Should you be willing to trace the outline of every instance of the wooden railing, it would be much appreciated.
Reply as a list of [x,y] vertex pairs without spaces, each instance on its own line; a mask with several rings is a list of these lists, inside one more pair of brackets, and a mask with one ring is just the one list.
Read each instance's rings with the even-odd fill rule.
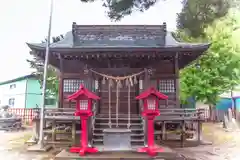
[[[74,115],[75,111],[75,109],[71,108],[61,108],[51,109],[47,108],[49,109],[45,109],[44,113],[46,122],[48,123],[52,123],[48,126],[44,126],[44,135],[51,135],[51,140],[47,140],[44,142],[50,144],[54,145],[57,144],[61,144],[74,145],[76,141],[76,133],[77,135],[81,134],[81,129],[79,130],[76,129],[76,124],[80,126],[80,117]],[[89,144],[91,145],[93,127],[94,127],[96,112],[97,114],[97,105],[94,104],[93,111],[93,116],[89,119],[88,123],[90,127],[88,129],[88,136]],[[65,134],[71,134],[72,136],[70,141],[58,141],[56,140],[56,136],[60,134],[62,135]],[[35,117],[35,122],[38,123],[40,122],[39,117],[40,110],[39,108],[34,111],[37,113]],[[68,130],[59,130],[59,125],[65,125]],[[39,128],[39,125],[35,125],[38,126]]]
[[188,121],[188,120],[192,121],[193,120],[204,120],[205,115],[204,117],[205,110],[203,109],[193,109],[177,108],[171,108],[167,109],[160,109],[160,116],[156,117],[155,121],[161,121],[172,120],[170,121],[183,120]]
[[[52,123],[50,127],[45,127],[44,132],[45,135],[50,135],[52,136],[51,140],[46,140],[46,143],[57,144],[63,144],[61,143],[72,145],[75,143],[76,139],[76,134],[81,134],[81,130],[76,130],[76,124],[80,125],[80,118],[75,116],[74,115],[75,109],[69,108],[59,108],[55,109],[45,109],[45,118],[47,122],[51,122]],[[155,123],[160,125],[162,126],[160,130],[155,130],[155,135],[160,135],[164,139],[168,133],[167,123],[172,123],[179,124],[177,125],[181,127],[179,131],[176,127],[174,132],[182,134],[182,139],[184,139],[184,135],[188,134],[193,132],[194,130],[187,129],[192,127],[187,127],[188,125],[190,126],[194,123],[196,123],[195,130],[200,130],[201,128],[201,123],[204,119],[204,110],[200,109],[179,109],[174,108],[170,109],[160,109],[160,116],[156,117],[155,119]],[[94,129],[95,117],[97,113],[97,105],[94,105],[93,109],[94,115],[90,120],[89,122],[89,126],[91,126],[89,129],[88,133],[89,137],[89,144],[91,144],[92,134],[92,130]],[[56,135],[59,134],[69,134],[73,135],[71,141],[65,142],[60,142],[56,141]],[[70,132],[66,133],[58,131],[55,127],[59,124],[69,123],[69,121],[72,125],[68,126],[71,128]],[[39,114],[40,109],[35,109],[33,114],[35,115],[35,119],[39,124]],[[147,131],[146,129],[147,125],[147,124],[144,118],[143,119],[144,130],[145,136]],[[146,138],[145,141],[147,140]]]
[[[181,138],[181,145],[183,148],[185,139],[189,136],[194,136],[192,135],[197,134],[197,140],[200,144],[201,139],[202,123],[205,119],[204,112],[205,114],[204,109],[186,109],[178,108],[180,109],[173,108],[171,109],[160,109],[160,116],[156,117],[155,121],[158,126],[160,126],[159,128],[155,128],[155,135],[160,135],[162,140],[167,140],[167,135],[170,134],[179,134]],[[169,127],[169,126],[173,126],[174,127]]]

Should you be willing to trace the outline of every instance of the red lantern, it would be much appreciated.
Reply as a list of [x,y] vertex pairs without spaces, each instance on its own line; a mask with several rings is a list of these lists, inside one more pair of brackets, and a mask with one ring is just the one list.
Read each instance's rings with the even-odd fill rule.
[[71,100],[76,101],[76,107],[75,116],[80,116],[82,130],[81,139],[81,147],[72,147],[70,148],[70,152],[74,153],[78,153],[82,156],[86,154],[84,153],[93,153],[98,152],[97,148],[88,147],[88,141],[87,132],[88,128],[87,123],[88,118],[93,115],[92,108],[92,101],[95,100],[99,100],[100,98],[96,95],[85,88],[83,87],[85,86],[81,85],[79,90],[73,94],[68,97],[69,102]]
[[147,128],[148,133],[147,134],[148,138],[148,142],[147,147],[145,147],[138,149],[138,152],[147,152],[150,156],[154,156],[158,153],[156,152],[162,152],[163,150],[163,149],[156,146],[155,147],[154,138],[154,119],[155,117],[160,115],[160,112],[158,107],[159,103],[159,100],[162,99],[167,100],[168,98],[169,97],[159,92],[154,88],[151,88],[143,92],[138,96],[135,98],[139,100],[143,100],[144,109],[142,113],[142,116],[146,117],[148,122],[148,126],[147,124],[148,130]]

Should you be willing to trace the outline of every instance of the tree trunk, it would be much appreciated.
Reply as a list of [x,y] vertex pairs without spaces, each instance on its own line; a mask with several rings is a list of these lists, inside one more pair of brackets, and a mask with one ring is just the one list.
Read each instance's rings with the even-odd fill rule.
[[215,121],[215,116],[213,108],[213,106],[209,104],[210,120],[212,121]]
[[232,106],[231,106],[233,118],[237,119],[236,118],[236,110],[235,103],[233,95],[233,90],[231,90],[231,96]]

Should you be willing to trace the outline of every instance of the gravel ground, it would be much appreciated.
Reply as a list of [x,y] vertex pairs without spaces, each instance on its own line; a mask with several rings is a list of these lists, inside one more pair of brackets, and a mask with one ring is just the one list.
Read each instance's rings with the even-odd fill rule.
[[180,149],[175,149],[178,151],[186,157],[191,158],[197,160],[240,160],[240,132],[238,131],[232,131],[230,132],[223,129],[221,124],[205,124],[204,127],[204,139],[206,139],[209,141],[213,142],[213,145],[205,146],[192,147]]
[[[240,132],[234,131],[236,132],[228,132],[222,129],[221,125],[217,124],[213,124],[207,123],[209,124],[204,124],[204,139],[213,142],[213,145],[208,145],[195,147],[181,148],[174,149],[190,160],[240,160]],[[23,144],[31,135],[31,131],[27,130],[28,131],[10,132],[0,132],[1,141],[0,142],[0,155],[1,159],[4,158],[4,160],[51,160],[47,157],[52,157],[52,153],[47,153],[43,154],[37,153],[30,153],[25,151],[27,146]]]

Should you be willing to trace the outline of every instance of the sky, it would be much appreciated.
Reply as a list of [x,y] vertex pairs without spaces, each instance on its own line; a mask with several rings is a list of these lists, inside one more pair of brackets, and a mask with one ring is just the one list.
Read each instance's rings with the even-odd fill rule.
[[[0,12],[1,10],[0,19],[1,24],[0,27],[0,45],[1,49],[0,52],[1,56],[0,61],[0,82],[11,79],[31,73],[32,71],[25,59],[31,59],[29,52],[30,51],[25,42],[40,42],[47,36],[48,28],[50,4],[50,0],[0,0]],[[176,14],[181,11],[181,0],[175,0],[159,1],[156,5],[145,12],[144,13],[136,12],[131,15],[124,18],[119,22],[111,22],[109,18],[106,16],[105,9],[101,5],[101,0],[94,3],[80,3],[80,0],[54,0],[52,31],[52,36],[57,36],[65,33],[71,30],[72,22],[75,22],[80,25],[89,24],[161,24],[166,21],[168,30],[175,30],[176,26]]]

